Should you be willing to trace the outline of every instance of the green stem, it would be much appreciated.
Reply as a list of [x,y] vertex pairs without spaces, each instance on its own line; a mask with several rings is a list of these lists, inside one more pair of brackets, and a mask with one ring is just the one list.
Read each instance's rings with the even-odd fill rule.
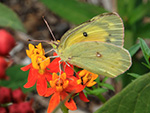
[[68,108],[63,104],[62,103],[61,108],[62,112],[64,113],[68,113]]

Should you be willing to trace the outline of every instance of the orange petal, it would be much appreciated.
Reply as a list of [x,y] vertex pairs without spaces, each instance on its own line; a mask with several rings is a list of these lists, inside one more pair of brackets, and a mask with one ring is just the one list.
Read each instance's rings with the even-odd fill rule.
[[52,111],[57,107],[60,102],[60,94],[58,93],[54,93],[50,100],[47,112],[48,113],[54,112]]
[[65,106],[69,109],[72,110],[76,110],[77,108],[76,104],[72,98],[70,100],[65,102]]
[[61,77],[64,81],[66,78],[66,73],[63,73],[62,75],[61,73]]
[[29,50],[31,50],[35,49],[34,45],[30,44],[27,46],[29,46]]
[[58,78],[58,75],[55,73],[53,73],[52,76],[52,80],[54,80]]
[[93,80],[97,79],[98,75],[96,74],[91,75],[93,76]]
[[23,86],[26,88],[30,88],[31,87],[36,83],[37,77],[33,75],[33,74],[29,72],[30,75],[28,77],[28,82]]
[[28,50],[26,50],[26,53],[29,58],[31,58],[31,54],[29,53],[32,53]]
[[61,92],[63,90],[62,86],[56,86],[56,88],[57,92]]
[[41,96],[45,95],[45,94],[47,90],[47,82],[45,78],[46,77],[41,77],[39,78],[38,78],[36,86],[38,94]]
[[[76,110],[77,108],[75,103],[73,99],[71,98],[67,99],[67,101],[65,102],[65,106],[69,109],[72,110]],[[69,95],[65,92],[64,91],[60,93],[62,94],[60,95],[62,99],[62,100],[66,99]]]
[[55,86],[55,81],[51,81],[49,82],[51,87],[54,88],[55,88],[56,84]]
[[32,67],[32,63],[30,63],[30,64],[21,68],[22,71],[26,71],[30,69]]
[[55,91],[55,89],[51,88],[47,88],[46,95],[45,93],[44,97],[48,97],[54,93]]
[[81,70],[83,71],[80,71],[79,75],[80,77],[85,76],[85,74],[88,72],[85,70]]
[[66,80],[65,81],[63,85],[63,89],[64,89],[68,86],[69,82],[70,81]]
[[93,81],[92,82],[88,82],[86,86],[89,87],[91,87],[97,83]]
[[83,92],[82,90],[79,94],[80,99],[85,102],[89,102],[89,101]]

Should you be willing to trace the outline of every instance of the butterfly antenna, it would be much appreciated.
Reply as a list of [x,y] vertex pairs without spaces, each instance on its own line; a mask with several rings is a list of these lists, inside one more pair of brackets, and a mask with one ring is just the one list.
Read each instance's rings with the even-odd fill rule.
[[41,43],[39,42],[51,43],[50,41],[44,40],[38,40],[28,39],[28,41],[34,42],[38,42]]
[[50,27],[50,26],[44,17],[43,15],[42,17],[48,29],[54,40],[55,42],[56,40],[56,39]]

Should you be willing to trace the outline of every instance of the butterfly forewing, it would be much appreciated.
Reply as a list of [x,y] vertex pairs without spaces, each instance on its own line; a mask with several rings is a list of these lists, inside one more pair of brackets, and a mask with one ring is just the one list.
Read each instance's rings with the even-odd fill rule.
[[76,43],[88,41],[97,41],[109,43],[122,47],[123,45],[124,29],[123,24],[121,18],[117,15],[119,14],[113,13],[105,13],[101,15],[99,15],[93,18],[87,22],[86,22],[71,30],[65,33],[60,42],[60,48],[65,48],[70,46]]
[[[66,48],[62,53],[60,57],[62,56],[62,60],[64,60],[72,64],[80,67],[97,74],[102,75],[109,77],[116,77],[116,76],[121,74],[127,70],[130,67],[131,63],[131,58],[127,50],[126,50],[121,47],[116,46],[112,44],[105,43],[96,41],[93,41],[89,42],[82,42],[78,43]],[[66,57],[63,57],[64,56]],[[66,59],[63,59],[64,58]]]

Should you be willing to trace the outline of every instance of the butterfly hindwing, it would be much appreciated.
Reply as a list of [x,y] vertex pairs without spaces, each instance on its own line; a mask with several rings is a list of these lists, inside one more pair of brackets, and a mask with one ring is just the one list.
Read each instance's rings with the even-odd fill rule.
[[72,64],[80,67],[85,69],[89,71],[97,74],[102,75],[109,77],[116,77],[116,76],[121,74],[124,72],[130,67],[131,63],[131,58],[128,52],[128,51],[121,47],[116,46],[112,44],[105,43],[96,41],[93,41],[89,42],[81,42],[73,45],[65,49],[62,52],[60,56],[62,59],[63,60],[68,62]]

